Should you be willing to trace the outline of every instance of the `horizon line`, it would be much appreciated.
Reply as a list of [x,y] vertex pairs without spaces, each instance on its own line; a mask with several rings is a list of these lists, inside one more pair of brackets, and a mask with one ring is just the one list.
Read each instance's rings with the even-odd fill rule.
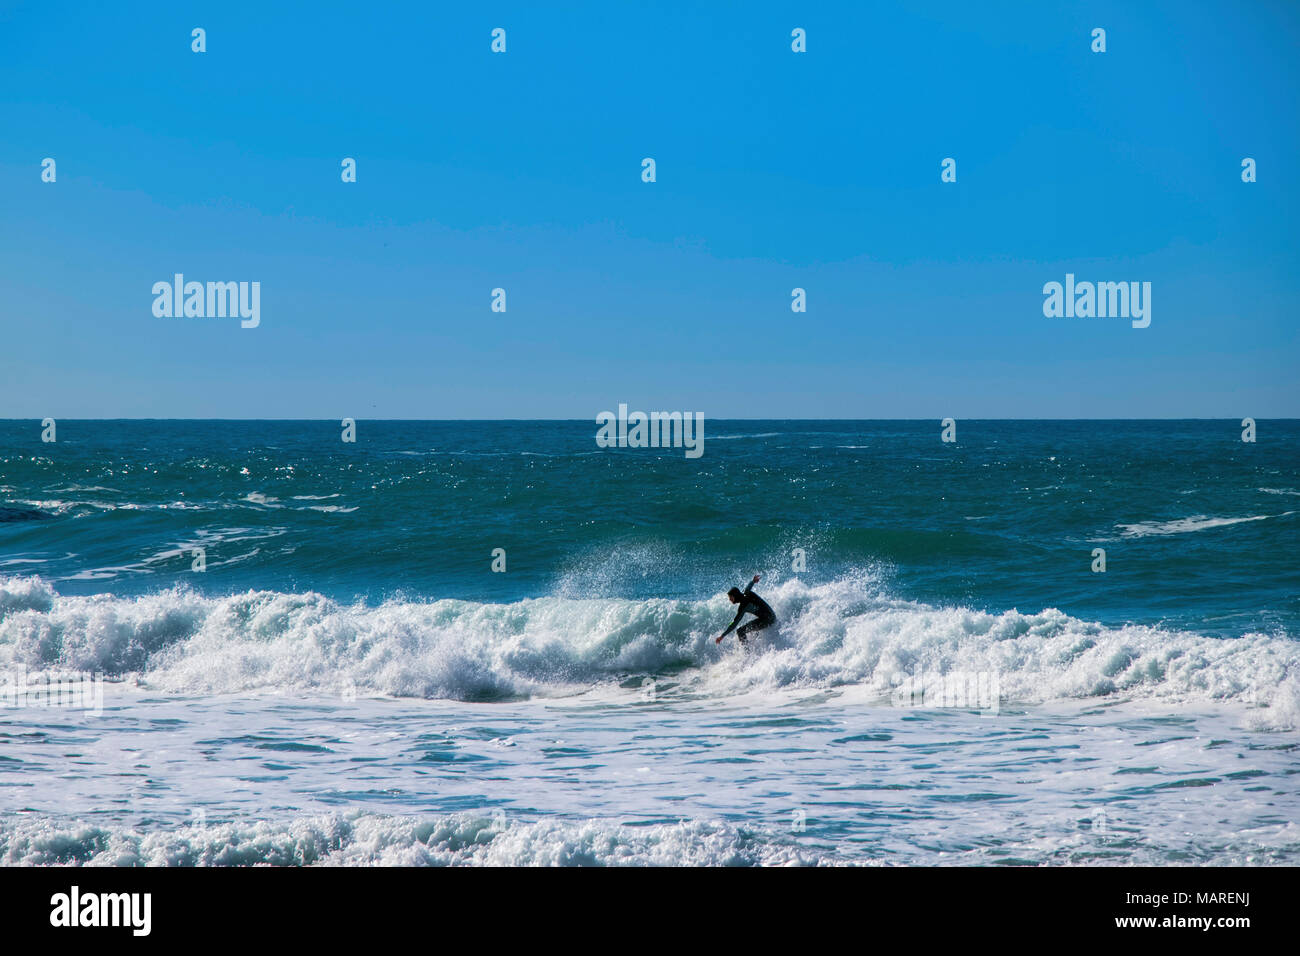
[[[249,417],[231,418],[207,417],[203,418],[111,417],[29,416],[18,418],[0,418],[0,423],[40,422],[47,418],[57,421],[108,422],[334,422],[349,418],[356,422],[481,423],[598,423],[595,417],[576,418],[360,418],[353,416],[321,418],[253,418]],[[715,416],[704,420],[721,421],[777,422],[931,422],[950,417],[957,421],[1014,422],[1169,422],[1201,421],[1214,422],[1243,420],[1233,416],[1210,417],[1206,416],[1185,417],[1075,418],[1031,417],[1026,418],[934,416],[911,418],[866,418],[856,417],[800,418],[741,417]],[[1263,417],[1243,416],[1258,421],[1300,421],[1300,417]]]

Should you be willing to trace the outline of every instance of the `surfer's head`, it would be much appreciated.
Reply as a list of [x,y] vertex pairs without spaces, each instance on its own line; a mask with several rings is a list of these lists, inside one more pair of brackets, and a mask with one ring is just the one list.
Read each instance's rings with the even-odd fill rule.
[[728,591],[727,595],[733,604],[738,603],[742,600],[743,595],[739,588],[733,587]]

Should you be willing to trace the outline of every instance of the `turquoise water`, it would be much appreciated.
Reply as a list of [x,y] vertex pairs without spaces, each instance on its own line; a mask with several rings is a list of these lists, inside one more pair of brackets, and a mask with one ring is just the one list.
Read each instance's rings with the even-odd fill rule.
[[[1296,758],[1300,689],[1300,422],[1260,421],[1257,443],[1242,443],[1239,422],[958,422],[956,443],[941,443],[939,422],[707,421],[704,456],[691,460],[679,449],[598,449],[590,422],[358,422],[355,444],[332,422],[67,422],[48,445],[37,422],[0,422],[0,674],[94,673],[108,680],[99,713],[28,700],[0,710],[0,857],[7,862],[856,862],[1298,862]],[[755,573],[782,626],[751,648],[712,642],[732,616],[722,592]],[[1106,550],[1106,572],[1092,571],[1096,548]],[[494,549],[505,549],[505,572],[492,571]]]

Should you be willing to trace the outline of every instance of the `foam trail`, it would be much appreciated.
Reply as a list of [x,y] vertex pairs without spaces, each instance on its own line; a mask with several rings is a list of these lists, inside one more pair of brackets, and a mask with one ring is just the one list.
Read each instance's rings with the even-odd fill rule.
[[1146,537],[1154,535],[1168,535],[1189,533],[1250,522],[1262,521],[1277,517],[1289,517],[1297,512],[1288,511],[1277,515],[1258,515],[1239,517],[1210,517],[1199,515],[1168,521],[1152,521],[1118,525],[1123,531],[1125,537]]

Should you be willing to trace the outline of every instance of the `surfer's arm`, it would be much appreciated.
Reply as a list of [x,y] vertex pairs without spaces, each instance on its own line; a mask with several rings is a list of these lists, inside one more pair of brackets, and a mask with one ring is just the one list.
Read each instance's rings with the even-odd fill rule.
[[760,574],[755,574],[754,576],[744,589],[743,594],[749,595],[753,586],[760,580],[761,576]]
[[715,643],[721,642],[738,624],[745,613],[746,613],[743,604],[741,608],[737,613],[735,617],[731,623],[722,634],[716,639]]

